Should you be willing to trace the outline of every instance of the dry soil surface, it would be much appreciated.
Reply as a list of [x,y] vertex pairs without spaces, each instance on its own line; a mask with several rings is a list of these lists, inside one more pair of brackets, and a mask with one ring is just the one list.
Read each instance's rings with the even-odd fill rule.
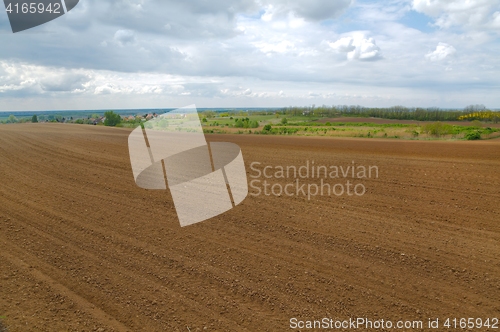
[[[362,317],[395,321],[455,318],[500,317],[500,141],[454,142],[434,142],[357,139],[335,139],[249,135],[207,135],[208,141],[232,141],[242,148],[249,181],[260,180],[250,166],[261,170],[266,166],[304,166],[307,162],[329,166],[370,165],[379,167],[379,178],[349,180],[366,186],[365,196],[319,196],[249,196],[237,207],[222,215],[192,226],[180,228],[170,192],[144,190],[136,187],[130,166],[126,139],[131,130],[80,125],[50,124],[0,125],[0,322],[10,331],[290,331],[290,318],[308,320],[324,318],[343,319]],[[266,179],[271,185],[295,183],[296,179]],[[320,179],[298,179],[305,184],[318,184]],[[327,179],[328,184],[345,183],[347,179]]]

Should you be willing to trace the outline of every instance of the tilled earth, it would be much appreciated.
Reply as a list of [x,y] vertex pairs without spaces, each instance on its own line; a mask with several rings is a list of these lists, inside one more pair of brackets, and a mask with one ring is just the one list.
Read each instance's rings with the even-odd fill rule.
[[[380,169],[378,178],[349,180],[367,187],[364,195],[320,196],[250,195],[237,207],[222,215],[192,226],[180,228],[170,192],[143,190],[134,185],[126,140],[131,130],[80,125],[27,124],[0,126],[0,330],[25,331],[290,331],[290,319],[311,320],[325,317],[341,320],[360,317],[389,320],[421,320],[427,324],[428,318],[500,318],[500,141],[450,142],[310,138],[256,135],[208,135],[206,140],[235,142],[242,148],[249,180],[266,180],[273,185],[294,183],[297,179],[257,178],[251,167],[262,169],[266,166],[304,166],[307,162],[325,166],[375,165]],[[319,184],[319,179],[299,179],[303,184]],[[327,179],[329,183],[345,183],[346,179]]]

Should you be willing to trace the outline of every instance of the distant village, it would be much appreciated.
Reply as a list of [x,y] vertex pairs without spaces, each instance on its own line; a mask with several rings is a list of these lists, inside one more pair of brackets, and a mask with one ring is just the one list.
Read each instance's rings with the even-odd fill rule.
[[[158,117],[158,113],[150,113],[142,115],[120,115],[122,123],[133,123],[147,121],[152,119]],[[79,123],[86,124],[84,123],[96,125],[105,123],[106,117],[104,116],[98,116],[96,117],[89,117],[85,120],[86,119],[78,119],[74,120],[72,119],[66,120],[63,118],[61,122]]]
[[[136,127],[140,122],[145,122],[154,118],[162,117],[171,118],[169,117],[184,118],[188,115],[176,113],[171,115],[169,113],[165,114],[162,112],[161,114],[154,112],[121,115],[112,111],[108,111],[103,114],[99,114],[95,113],[91,114],[83,113],[64,116],[61,114],[44,114],[20,117],[19,118],[14,115],[10,115],[8,118],[0,119],[0,124],[21,123],[26,123],[30,122],[39,123],[72,123],[79,124],[104,125],[106,121],[106,114],[110,114],[114,117],[120,119],[112,126],[129,127]],[[215,117],[217,113],[213,111],[204,111],[202,113],[204,118],[211,118]],[[247,115],[247,112],[240,112],[240,115]],[[225,113],[221,116],[227,115],[230,113]]]
[[[158,117],[158,113],[146,113],[148,114],[140,115],[120,115],[121,121],[125,123],[134,123],[143,121],[147,121],[152,119]],[[95,125],[102,123],[106,120],[106,116],[100,116],[96,117],[91,117],[87,119],[87,123]],[[73,122],[78,123],[78,119],[75,121],[70,121]],[[85,119],[81,119],[79,120],[83,120]]]
[[[0,122],[5,124],[12,123],[25,123],[29,122],[48,123],[71,123],[82,124],[99,125],[104,124],[106,118],[104,115],[96,114],[81,116],[67,116],[67,117],[60,115],[35,115],[28,117],[18,118],[12,114],[6,119]],[[133,124],[150,120],[159,116],[156,112],[151,113],[131,115],[120,115],[121,122],[127,124]]]

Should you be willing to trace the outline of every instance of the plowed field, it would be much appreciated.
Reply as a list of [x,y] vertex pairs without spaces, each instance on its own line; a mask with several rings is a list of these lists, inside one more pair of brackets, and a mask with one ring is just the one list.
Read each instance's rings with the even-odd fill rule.
[[[135,185],[129,161],[127,139],[130,130],[82,125],[27,124],[0,126],[0,317],[0,324],[10,331],[289,331],[291,318],[306,320],[327,318],[343,320],[360,317],[389,320],[423,320],[425,331],[428,318],[477,318],[500,317],[500,141],[441,142],[354,139],[333,139],[252,135],[207,135],[207,141],[232,141],[241,147],[249,178],[255,174],[249,166],[258,161],[261,166],[301,166],[313,161],[318,165],[374,165],[379,168],[379,178],[365,179],[366,194],[362,196],[325,196],[249,195],[243,203],[225,214],[192,226],[180,228],[170,192],[142,190]],[[287,184],[295,179],[268,179],[271,183]],[[304,179],[305,183],[317,183],[316,179]]]

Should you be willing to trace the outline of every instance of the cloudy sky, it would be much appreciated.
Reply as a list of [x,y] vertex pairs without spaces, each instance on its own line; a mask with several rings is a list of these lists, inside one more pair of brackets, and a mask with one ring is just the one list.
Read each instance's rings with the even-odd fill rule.
[[398,105],[413,106],[464,107],[470,104],[483,104],[492,108],[500,108],[500,0],[195,0],[186,1],[162,0],[80,0],[78,6],[64,16],[36,28],[12,34],[6,12],[0,12],[0,110],[92,109],[119,108],[162,108],[186,106],[193,103],[200,107],[255,107],[352,104],[377,107]]

